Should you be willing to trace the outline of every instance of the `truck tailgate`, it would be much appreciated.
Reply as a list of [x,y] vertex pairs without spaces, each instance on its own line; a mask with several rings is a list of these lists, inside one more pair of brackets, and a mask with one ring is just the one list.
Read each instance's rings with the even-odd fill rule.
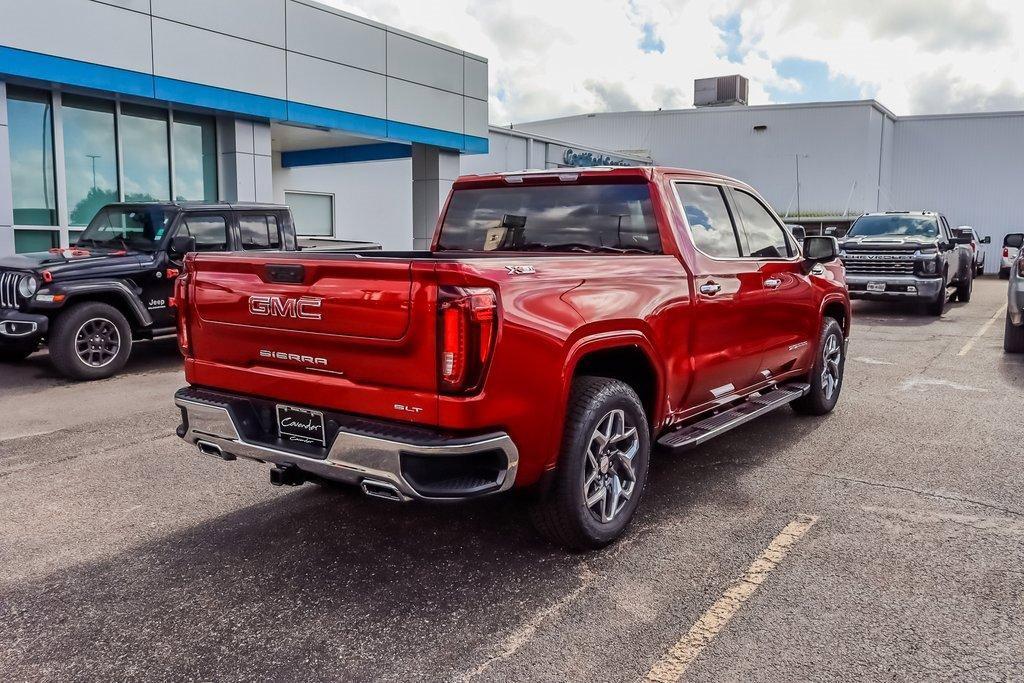
[[293,403],[423,423],[436,423],[436,325],[433,296],[433,264],[397,258],[368,259],[349,256],[283,258],[279,255],[201,254],[190,261],[188,312],[192,357],[186,364],[188,379],[193,384],[259,395]]

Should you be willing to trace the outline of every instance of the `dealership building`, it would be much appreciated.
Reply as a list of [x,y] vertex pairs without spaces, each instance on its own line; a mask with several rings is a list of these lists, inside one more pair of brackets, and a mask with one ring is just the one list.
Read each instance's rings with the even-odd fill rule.
[[[1017,199],[1024,184],[1024,112],[897,116],[875,100],[862,101],[748,106],[734,94],[744,89],[730,87],[727,98],[703,100],[708,104],[690,109],[587,114],[515,125],[516,130],[556,137],[651,157],[655,163],[717,172],[743,180],[759,190],[787,222],[806,225],[812,231],[834,226],[841,231],[862,212],[896,210],[931,210],[945,213],[952,226],[969,225],[993,239],[986,247],[985,269],[993,273],[998,267],[1002,237],[1008,232],[1024,232],[1024,214]],[[695,101],[701,101],[701,81],[696,82]]]
[[587,114],[501,127],[488,125],[488,63],[486,58],[307,0],[0,0],[0,254],[68,246],[103,204],[116,201],[258,201],[290,204],[303,239],[372,241],[390,249],[426,248],[447,189],[458,174],[572,166],[659,164],[709,170],[737,177],[756,187],[788,221],[812,228],[842,227],[863,211],[911,209],[944,211],[953,225],[969,224],[994,239],[985,262],[992,271],[1003,233],[1024,230],[1016,198],[1024,182],[1024,112],[899,117],[875,101],[746,106],[746,80],[736,76],[697,81],[693,109]]
[[0,254],[67,246],[103,204],[115,201],[254,201],[287,203],[293,206],[300,232],[311,237],[376,241],[389,248],[425,247],[452,180],[465,169],[505,170],[504,163],[550,166],[597,157],[616,163],[642,163],[645,158],[586,149],[565,152],[567,146],[549,138],[491,129],[487,118],[488,64],[485,58],[307,0],[0,0]]

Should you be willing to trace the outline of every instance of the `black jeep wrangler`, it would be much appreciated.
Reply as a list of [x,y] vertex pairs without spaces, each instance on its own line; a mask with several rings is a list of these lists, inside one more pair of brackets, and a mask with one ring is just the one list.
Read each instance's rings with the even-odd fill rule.
[[111,204],[101,209],[70,248],[0,257],[0,361],[19,361],[46,343],[54,367],[65,376],[82,381],[109,377],[124,368],[134,342],[175,334],[175,309],[169,304],[184,255],[190,251],[297,250],[297,243],[291,214],[287,206],[252,204],[147,203],[143,204]]

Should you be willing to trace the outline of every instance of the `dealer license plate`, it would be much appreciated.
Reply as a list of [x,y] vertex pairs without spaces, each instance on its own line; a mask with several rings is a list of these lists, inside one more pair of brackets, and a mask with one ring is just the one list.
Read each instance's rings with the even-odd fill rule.
[[325,447],[325,438],[324,417],[322,412],[279,404],[276,406],[279,435],[282,439]]
[[883,283],[868,283],[866,287],[868,292],[884,292],[886,289],[886,285],[883,281]]

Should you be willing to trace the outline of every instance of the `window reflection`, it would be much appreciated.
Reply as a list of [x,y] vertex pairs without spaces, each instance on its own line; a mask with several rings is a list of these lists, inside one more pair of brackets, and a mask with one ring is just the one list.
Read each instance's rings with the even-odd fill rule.
[[65,95],[62,110],[64,141],[64,156],[70,224],[75,225],[86,225],[104,204],[118,201],[117,166],[113,102]]
[[58,223],[55,198],[54,161],[51,100],[50,93],[8,86],[7,93],[8,125],[12,181],[14,218],[15,225],[35,225],[54,226]]
[[126,202],[141,202],[166,201],[170,199],[170,169],[167,128],[167,112],[149,108],[123,104],[120,118],[123,165],[124,196]]
[[173,134],[175,175],[175,199],[179,201],[205,201],[212,202],[217,200],[217,177],[215,120],[211,117],[174,112]]

